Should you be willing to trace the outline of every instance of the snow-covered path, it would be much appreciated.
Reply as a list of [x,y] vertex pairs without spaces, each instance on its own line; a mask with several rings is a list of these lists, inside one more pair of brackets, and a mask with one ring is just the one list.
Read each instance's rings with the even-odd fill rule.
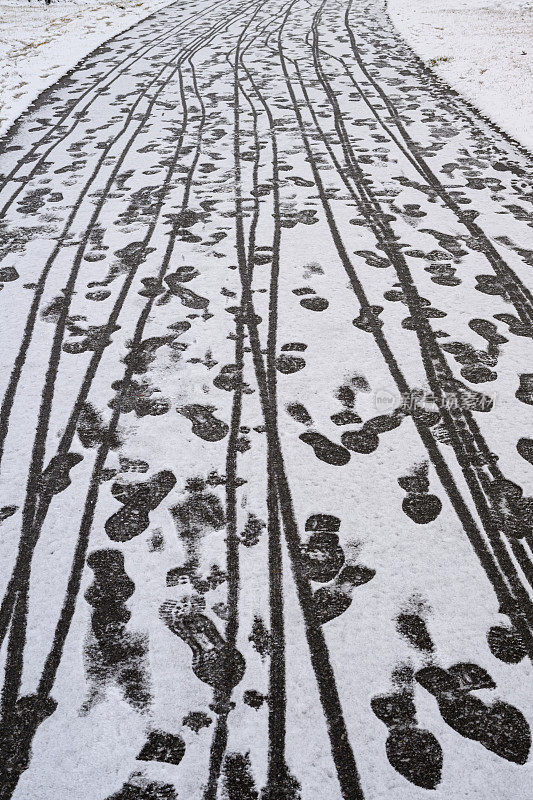
[[531,782],[533,611],[533,440],[531,436],[533,311],[530,158],[436,79],[393,30],[380,0],[229,0],[222,4],[193,0],[168,7],[103,46],[38,100],[3,144],[0,189],[1,370],[0,615],[2,698],[0,729],[0,798],[20,800],[297,800],[419,800],[428,794],[437,800],[526,800]]

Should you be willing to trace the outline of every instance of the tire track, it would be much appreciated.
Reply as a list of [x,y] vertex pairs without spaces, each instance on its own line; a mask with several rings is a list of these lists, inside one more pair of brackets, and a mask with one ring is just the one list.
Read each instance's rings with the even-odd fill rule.
[[[88,189],[71,224],[77,233],[73,257],[60,247],[43,281],[13,397],[4,466],[26,490],[20,539],[5,539],[12,574],[0,607],[0,648],[8,637],[0,721],[0,800],[39,792],[47,763],[51,791],[78,792],[70,752],[89,779],[79,792],[98,792],[112,800],[199,795],[205,800],[223,797],[291,800],[307,795],[362,800],[364,796],[404,796],[407,780],[453,794],[466,786],[464,770],[451,779],[457,749],[441,738],[440,720],[492,752],[471,754],[474,769],[489,767],[496,787],[518,780],[502,759],[524,764],[531,737],[521,679],[528,664],[494,669],[492,658],[518,665],[527,650],[533,660],[532,533],[517,538],[504,517],[520,487],[505,477],[513,472],[514,439],[502,435],[491,452],[494,416],[480,421],[467,409],[445,402],[462,392],[479,393],[455,378],[460,360],[451,361],[426,310],[426,277],[402,250],[411,243],[407,222],[386,214],[402,193],[387,170],[396,155],[424,181],[411,181],[405,195],[428,187],[428,200],[455,233],[453,209],[434,191],[413,151],[356,64],[380,30],[363,20],[357,55],[343,26],[353,25],[354,0],[249,0],[183,21],[183,39],[169,33],[142,76],[129,76],[120,48],[108,74],[135,90],[103,101],[105,123],[125,97],[138,107],[104,160],[91,153],[82,175],[95,170],[93,202]],[[383,377],[409,404],[399,419],[410,418],[373,459],[330,470],[302,449],[283,410],[339,451],[338,435],[321,426],[366,424],[356,412],[366,415],[366,400]],[[308,564],[330,556],[301,534],[295,513],[342,508],[343,539],[328,533],[343,567],[333,579],[319,580]],[[180,472],[188,499],[155,507],[150,499],[138,531],[133,516],[144,509],[121,499],[154,482],[136,479],[169,457],[173,483]],[[92,570],[97,554],[127,555],[97,624],[121,631],[105,653],[96,630],[100,590],[97,574],[85,597],[93,610],[88,631],[83,600],[87,563]],[[432,496],[443,516],[425,530],[395,484],[413,499],[418,470],[444,489]],[[430,171],[449,116],[439,112],[442,91],[423,112],[421,158]],[[163,411],[203,408],[217,431],[194,418],[187,430],[132,399],[143,389],[164,393]],[[52,319],[55,327],[39,349],[37,315],[58,281],[68,280],[64,307]],[[308,370],[292,382],[279,378],[285,351],[310,349],[294,362]],[[465,682],[450,706],[422,678]],[[348,575],[360,570],[376,577],[368,595],[350,596]],[[377,61],[366,68],[377,84],[391,73],[401,83],[403,64]],[[109,252],[135,237],[136,256],[109,271]],[[95,306],[74,295],[87,285],[108,286],[106,305]],[[106,408],[90,444],[83,437],[85,408]],[[490,704],[471,694],[469,682],[496,689],[502,698]],[[440,415],[424,411],[417,387],[428,382]],[[437,708],[415,718],[422,689],[435,695]],[[531,375],[521,375],[516,400],[533,403]],[[359,268],[360,253],[379,254],[381,274]],[[99,743],[89,739],[104,721],[110,761],[100,757]],[[135,720],[126,730],[116,712],[117,691]],[[24,400],[29,408],[29,435],[15,442]],[[385,287],[407,308],[375,305]],[[532,462],[533,439],[521,437],[517,454]],[[359,547],[374,548],[373,567],[359,566]],[[28,386],[34,355],[41,350],[46,361]],[[146,664],[127,660],[137,636]],[[204,298],[184,287],[196,276],[205,287]],[[60,471],[70,458],[85,461],[73,475]],[[391,509],[379,509],[379,489],[390,492]],[[90,99],[94,86],[76,108],[86,103],[89,115],[101,109]],[[19,509],[14,504],[0,508],[0,524]],[[351,337],[354,293],[360,329]],[[132,695],[115,666],[132,674]],[[139,84],[163,68],[153,89]],[[88,247],[102,267],[83,263]],[[370,248],[349,256],[356,239]],[[307,516],[306,531],[327,514]],[[160,358],[149,347],[171,342]],[[353,604],[337,626],[327,611],[340,614]],[[119,530],[133,507],[132,529]],[[391,680],[393,694],[373,694]],[[165,332],[191,330],[181,341]],[[330,414],[332,395],[344,411]],[[458,143],[444,143],[452,161]],[[514,298],[528,310],[519,285]],[[480,606],[470,615],[470,591]],[[73,362],[61,352],[85,353]],[[104,282],[91,280],[106,265]],[[33,417],[43,421],[34,438]]]
[[[51,254],[48,258],[37,284],[25,327],[19,352],[16,357],[0,410],[0,464],[4,453],[5,440],[7,436],[10,416],[19,382],[33,334],[42,295],[55,260],[61,251],[68,233],[89,191],[108,155],[113,147],[127,130],[138,106],[149,90],[160,78],[169,67],[166,63],[148,85],[144,88],[128,113],[125,123],[120,131],[105,148],[73,208]],[[156,92],[129,142],[118,158],[85,232],[82,243],[78,249],[66,290],[75,283],[79,267],[91,232],[99,217],[108,195],[124,161],[136,137],[143,129],[145,123],[148,119],[157,99],[165,87],[164,83]],[[68,314],[71,296],[66,293],[66,302],[63,305],[61,318],[58,323],[64,330],[66,318]],[[178,65],[170,75],[168,80],[172,79],[179,69],[180,51],[172,60],[178,60]]]
[[[287,481],[276,422],[276,417],[268,392],[268,381],[260,343],[250,282],[247,275],[241,186],[238,103],[235,112],[234,145],[236,181],[235,185],[236,235],[239,272],[243,289],[246,321],[263,414],[266,427],[269,458],[274,466],[279,506],[299,600],[303,616],[312,665],[315,674],[342,796],[347,800],[360,800],[363,796],[358,772],[345,723],[328,650],[322,629],[316,618],[310,584],[299,568],[300,542],[289,485]],[[284,27],[295,2],[291,2],[278,32],[278,43],[280,43]]]
[[[236,650],[239,627],[240,561],[239,549],[240,545],[237,526],[237,474],[238,456],[237,443],[242,414],[244,369],[244,325],[241,312],[237,312],[235,328],[235,362],[239,379],[238,384],[233,393],[230,429],[226,461],[226,566],[228,577],[227,607],[228,615],[225,631],[226,643],[230,654]],[[228,718],[232,708],[231,698],[236,684],[235,664],[231,657],[227,659],[223,690],[215,693],[217,721],[211,744],[207,782],[203,794],[204,800],[217,800],[221,772],[228,741]],[[260,209],[258,194],[254,198],[254,213],[249,235],[246,262],[246,270],[252,275],[256,232]],[[235,48],[234,64],[239,62],[242,43],[247,32],[261,9],[261,4],[256,3],[254,12],[238,36]],[[260,151],[257,128],[257,116],[251,102],[245,95],[252,109],[254,124],[254,185],[257,185]],[[234,114],[238,115],[238,98],[242,89],[236,75],[233,85]],[[225,59],[233,67],[229,52]]]
[[[487,545],[468,507],[462,497],[454,479],[429,430],[413,415],[413,421],[426,448],[431,460],[470,541],[494,589],[501,607],[510,615],[517,627],[523,635],[533,659],[533,639],[529,625],[523,616],[523,611],[520,604],[508,585],[508,577]],[[282,65],[301,134],[313,172],[315,182],[337,252],[350,280],[352,287],[367,318],[374,338],[400,392],[404,396],[411,396],[410,389],[383,334],[378,320],[375,316],[343,243],[321,180],[318,168],[305,129],[303,120],[285,62],[283,57]],[[306,93],[300,74],[299,81],[305,101],[317,130],[321,130],[314,110]],[[530,603],[526,594],[519,588],[520,600]],[[322,133],[322,138],[328,150],[328,143]]]
[[[80,388],[78,395],[54,457],[67,454],[74,438],[81,413],[88,396],[110,336],[113,332],[139,267],[137,261],[130,270],[122,286],[105,327],[100,341],[94,351]],[[142,252],[146,251],[156,227],[170,182],[181,152],[188,116],[183,84],[183,78],[180,67],[179,76],[181,99],[184,111],[182,127],[172,162],[164,182],[162,191],[155,210],[155,214],[142,243]],[[0,645],[4,639],[12,612],[15,594],[17,590],[18,576],[25,556],[20,549],[8,587],[5,593],[0,611]],[[51,491],[40,490],[34,520],[32,527],[32,553],[40,535],[53,495]]]
[[[77,602],[89,543],[89,539],[100,486],[99,478],[108,454],[111,435],[116,431],[121,413],[121,400],[133,375],[133,367],[130,363],[126,368],[119,395],[119,401],[115,404],[112,417],[108,427],[108,434],[97,453],[82,516],[81,523],[62,609],[56,628],[51,648],[46,658],[35,696],[38,707],[44,708],[50,705],[52,691]],[[151,296],[147,301],[136,326],[132,349],[142,341],[144,327],[148,319],[154,300]],[[161,284],[172,254],[176,235],[174,231],[169,238],[167,249],[158,277]],[[21,745],[26,748],[28,761],[34,735],[41,720],[37,718],[26,739]],[[11,777],[5,798],[10,798],[15,790],[20,775],[18,771]],[[184,191],[184,201],[187,195],[187,188],[192,180],[192,167]],[[192,162],[195,168],[199,156],[200,138],[197,145],[197,158]],[[9,711],[4,711],[3,719],[8,718]]]
[[[333,110],[336,128],[350,172],[359,193],[359,208],[369,223],[382,249],[393,264],[418,336],[422,358],[431,390],[436,397],[459,462],[488,537],[504,572],[523,602],[523,611],[533,625],[533,605],[507,552],[505,545],[500,540],[500,533],[493,521],[493,512],[490,501],[483,490],[483,480],[480,476],[481,470],[476,469],[476,456],[480,451],[489,464],[494,464],[494,460],[470,411],[460,407],[456,409],[457,413],[452,413],[445,401],[446,396],[453,396],[455,387],[454,379],[423,309],[420,297],[405,259],[395,243],[393,231],[386,219],[386,215],[371,190],[358,163],[348,137],[337,100],[321,66],[318,45],[318,25],[326,0],[315,14],[312,28],[315,69]],[[503,480],[503,475],[493,466],[497,477]],[[511,541],[511,548],[520,552],[515,543]]]
[[[267,458],[267,516],[271,651],[268,700],[269,704],[269,742],[267,788],[269,800],[282,798],[287,775],[285,752],[286,724],[286,684],[285,639],[283,584],[283,565],[279,503],[277,495],[276,476],[272,460]],[[265,97],[257,85],[244,59],[247,48],[245,46],[239,62],[264,110],[268,121],[272,153],[272,185],[274,228],[269,302],[266,365],[266,379],[273,416],[277,425],[277,376],[276,367],[278,300],[281,242],[281,234],[279,157],[275,120]],[[286,10],[283,6],[280,15]]]
[[422,156],[418,147],[405,127],[398,111],[388,96],[369,71],[362,60],[349,19],[354,0],[349,0],[344,17],[345,28],[348,34],[352,51],[358,66],[384,103],[399,133],[405,144],[403,144],[384,121],[360,84],[355,80],[343,58],[337,58],[324,51],[328,56],[342,64],[347,75],[376,120],[427,184],[434,190],[441,199],[445,207],[449,208],[477,244],[475,249],[484,255],[493,271],[502,281],[521,320],[531,329],[533,324],[533,295],[505,261],[479,225],[472,218],[471,211],[465,213],[449,193]]
[[[18,576],[17,601],[14,612],[14,624],[12,624],[10,640],[8,647],[8,662],[6,670],[6,681],[9,676],[9,683],[3,693],[4,714],[9,713],[13,708],[20,681],[24,638],[23,632],[27,611],[27,595],[31,554],[36,543],[31,539],[32,527],[23,530],[22,545],[20,552]],[[189,58],[213,36],[234,20],[224,20],[199,37],[196,45],[189,48]],[[142,333],[154,299],[150,297],[137,324],[132,347],[138,346],[142,338]],[[168,266],[177,234],[173,232],[169,242],[161,270],[158,277],[160,284]],[[200,154],[200,145],[199,143],[194,163],[188,175],[188,182],[185,188],[182,212],[186,207],[193,173]],[[116,429],[119,415],[115,413],[109,429],[108,441],[101,452],[105,451],[102,466],[108,453],[111,435]],[[128,368],[127,375],[123,382],[122,395],[133,373],[132,368]],[[37,499],[37,492],[31,499],[34,515]],[[201,102],[196,83],[195,88],[198,101]],[[98,490],[98,478],[96,477],[96,494]],[[72,424],[70,429],[73,435],[75,428]],[[98,475],[95,465],[93,477]],[[247,11],[251,3],[238,16]],[[92,498],[91,488],[88,496]],[[97,457],[96,464],[101,460]],[[95,510],[91,507],[91,514]],[[48,668],[45,672],[51,672]]]
[[[28,175],[24,176],[18,189],[4,205],[0,211],[0,220],[4,217],[6,211],[26,185],[36,173],[40,166],[53,151],[58,146],[69,137],[86,114],[102,90],[102,83],[118,68],[115,64],[104,76],[99,78],[88,88],[79,97],[41,139],[37,141],[0,183],[0,194],[12,180],[22,165],[32,160],[40,146],[56,131],[60,129],[65,121],[90,92],[100,87],[94,97],[77,113],[78,117],[68,131],[60,136],[38,159]],[[125,74],[154,47],[158,44],[172,38],[175,32],[186,28],[187,24],[206,15],[208,11],[207,9],[191,15],[187,20],[169,31],[156,36],[148,47],[144,44],[135,52],[139,54],[125,66],[118,65],[123,67],[112,81],[103,88],[107,89],[116,81]],[[125,31],[105,43],[104,48],[127,31]],[[87,55],[83,61],[91,59],[100,48]],[[55,89],[55,85],[44,91],[45,96]],[[135,25],[139,25],[155,15],[151,15]],[[40,102],[40,97],[32,105],[32,107]],[[2,143],[0,139],[0,153],[2,150]],[[79,66],[74,69],[79,70]]]

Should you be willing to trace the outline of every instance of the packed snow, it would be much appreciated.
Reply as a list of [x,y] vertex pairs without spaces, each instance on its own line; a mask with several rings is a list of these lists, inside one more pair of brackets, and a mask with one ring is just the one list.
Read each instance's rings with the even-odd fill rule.
[[403,36],[429,66],[433,69],[449,84],[477,106],[481,111],[529,149],[533,151],[533,95],[532,64],[533,44],[532,3],[528,0],[388,0],[389,15]]
[[72,0],[45,5],[44,0],[1,0],[0,9],[0,134],[5,133],[12,123],[43,90],[51,85],[81,59],[102,43],[155,11],[169,4],[169,0]]

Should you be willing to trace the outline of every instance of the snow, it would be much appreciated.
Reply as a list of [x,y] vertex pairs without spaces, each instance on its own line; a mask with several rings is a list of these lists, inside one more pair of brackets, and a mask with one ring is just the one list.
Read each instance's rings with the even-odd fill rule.
[[[533,145],[532,59],[533,46],[532,4],[527,0],[393,0],[388,0],[389,14],[397,28],[425,61],[442,77],[500,126],[531,150]],[[46,6],[42,0],[3,0],[0,4],[0,62],[2,66],[0,80],[0,135],[4,133],[25,108],[45,89],[100,44],[156,10],[169,4],[169,0],[106,0],[70,0]]]
[[485,114],[529,149],[533,151],[533,100],[532,61],[533,45],[532,4],[526,0],[388,0],[389,15],[400,32],[426,63],[448,83],[473,103]]
[[[288,0],[273,0],[247,10],[248,0],[188,0],[173,3],[105,46],[35,103],[2,145],[0,256],[0,400],[3,404],[0,503],[0,593],[18,608],[6,621],[10,644],[0,649],[0,674],[20,697],[20,716],[4,720],[0,776],[15,772],[16,789],[0,789],[1,800],[203,800],[210,771],[223,770],[217,799],[281,796],[267,779],[268,758],[277,748],[301,787],[285,800],[338,800],[359,797],[347,753],[353,747],[366,800],[527,800],[533,759],[524,762],[533,718],[530,666],[515,618],[530,609],[527,579],[533,540],[521,536],[533,506],[532,372],[527,323],[532,317],[527,155],[472,112],[428,71],[388,21],[382,0],[356,0],[346,21],[346,0],[330,0],[316,22],[320,0],[299,0],[285,17]],[[139,758],[155,731],[178,737],[186,748],[181,761]],[[250,790],[240,792],[225,755],[250,756]],[[485,670],[494,684],[470,694],[459,665]],[[419,673],[429,666],[452,689],[429,691]],[[244,674],[231,669],[233,647],[247,662]],[[494,397],[494,409],[475,410],[474,398]],[[409,399],[409,414],[391,416],[400,398]],[[63,38],[57,37],[53,64],[63,64]],[[22,661],[21,685],[11,664]],[[284,721],[269,725],[270,708]]]
[[1,0],[0,9],[0,135],[6,132],[14,121],[42,91],[50,86],[85,56],[101,44],[158,9],[169,5],[169,0],[105,0],[98,2],[91,0],[71,0],[45,5],[44,0]]

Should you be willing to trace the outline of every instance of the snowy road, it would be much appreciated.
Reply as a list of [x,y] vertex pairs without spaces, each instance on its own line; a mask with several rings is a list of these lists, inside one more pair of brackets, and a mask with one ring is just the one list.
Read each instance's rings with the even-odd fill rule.
[[1,226],[0,624],[1,651],[0,798],[20,800],[348,800],[415,799],[522,800],[530,796],[533,628],[533,356],[531,159],[432,75],[393,30],[380,0],[230,0],[220,4],[195,0],[171,5],[104,45],[37,101],[2,146]]

